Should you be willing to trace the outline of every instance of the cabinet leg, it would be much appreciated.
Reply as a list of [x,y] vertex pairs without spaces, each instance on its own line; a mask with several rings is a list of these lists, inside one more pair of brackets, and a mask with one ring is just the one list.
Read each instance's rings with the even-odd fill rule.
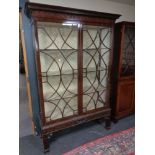
[[42,138],[43,141],[44,153],[49,152],[49,142],[48,135],[44,135]]
[[94,121],[97,122],[95,123],[101,124],[105,121],[102,119],[98,119]]
[[111,129],[111,121],[110,117],[106,118],[105,119],[105,129],[108,129],[106,130]]
[[113,121],[114,123],[118,123],[118,119],[114,118]]

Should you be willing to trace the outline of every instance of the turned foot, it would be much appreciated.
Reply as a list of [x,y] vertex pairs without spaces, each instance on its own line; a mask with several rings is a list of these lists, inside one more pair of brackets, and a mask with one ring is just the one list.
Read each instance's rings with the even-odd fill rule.
[[108,129],[106,130],[111,129],[111,119],[110,118],[106,118],[105,121],[105,129]]
[[45,135],[42,137],[43,141],[44,153],[49,152],[49,140],[48,135]]

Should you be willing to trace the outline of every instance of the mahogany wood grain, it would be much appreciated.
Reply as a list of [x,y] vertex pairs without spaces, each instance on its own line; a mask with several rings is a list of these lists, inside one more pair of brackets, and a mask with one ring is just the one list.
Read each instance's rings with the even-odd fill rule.
[[134,82],[135,84],[135,77],[134,75],[124,76],[121,75],[122,61],[122,56],[124,44],[125,29],[126,27],[130,27],[134,28],[135,27],[135,23],[131,22],[127,22],[123,21],[124,22],[116,23],[115,26],[115,31],[114,36],[115,34],[114,45],[114,55],[112,73],[113,71],[112,78],[112,83],[111,98],[112,116],[113,120],[116,120],[129,115],[129,114],[134,113],[135,101],[134,95],[135,89]]
[[115,118],[120,118],[128,115],[129,114],[130,114],[133,105],[134,99],[134,81],[130,80],[131,81],[127,80],[129,81],[124,80],[126,81],[120,81],[118,85],[117,94],[117,101],[115,101],[119,104],[116,105],[116,115],[117,117]]

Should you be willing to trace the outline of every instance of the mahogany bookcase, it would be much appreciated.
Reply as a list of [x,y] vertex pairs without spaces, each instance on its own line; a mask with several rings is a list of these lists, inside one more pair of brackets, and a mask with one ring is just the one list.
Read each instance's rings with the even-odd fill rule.
[[[121,15],[84,10],[55,6],[33,3],[26,3],[25,10],[26,15],[30,19],[33,38],[33,50],[35,57],[35,61],[37,76],[36,74],[39,102],[32,102],[32,110],[35,122],[37,122],[35,126],[43,140],[44,150],[45,152],[49,151],[49,137],[55,132],[89,121],[102,118],[105,120],[106,128],[110,128],[110,119],[111,115],[110,100],[112,60],[113,54],[113,37],[115,20]],[[34,109],[39,107],[39,112]]]

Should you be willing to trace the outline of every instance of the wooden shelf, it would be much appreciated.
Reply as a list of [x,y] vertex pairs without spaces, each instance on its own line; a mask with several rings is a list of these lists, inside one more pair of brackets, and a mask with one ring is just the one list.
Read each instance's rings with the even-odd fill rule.
[[[60,72],[60,71],[56,70],[56,71],[42,72],[42,77],[46,77],[57,76],[70,75],[71,76],[72,75],[73,77],[73,74],[78,74],[78,70],[77,69],[71,70],[68,69],[67,71],[67,69],[62,71],[61,70],[61,75]],[[90,67],[88,68],[83,68],[83,73],[88,73],[102,71],[107,70],[109,70],[102,67],[96,69],[95,67]]]
[[77,74],[78,73],[77,69],[73,69],[75,70],[65,70],[61,71],[61,73],[60,75],[60,71],[50,71],[46,73],[47,72],[42,72],[42,77],[48,77],[48,78],[52,76],[59,76],[68,75],[72,75],[73,77],[73,74]]
[[[60,100],[61,98],[64,99],[70,98],[77,97],[77,84],[74,85],[73,85],[69,88],[68,88],[66,92],[66,89],[62,86],[61,85],[57,91],[57,93],[53,93],[53,92],[49,90],[45,90],[44,93],[44,100],[46,101],[51,100],[49,101],[56,100]],[[105,90],[105,87],[101,86],[103,85],[98,85],[97,80],[96,81],[93,85],[93,87],[88,84],[90,83],[86,83],[83,87],[83,94],[86,95],[91,94],[95,92],[100,92]],[[49,98],[49,96],[51,96],[52,94],[52,97]],[[51,89],[52,91],[52,88]],[[73,93],[70,93],[71,92]]]
[[[61,51],[65,52],[70,51],[75,51],[79,49],[73,49],[75,48],[71,49],[39,49],[40,53],[42,51],[55,52]],[[103,49],[108,49],[106,48],[87,48],[82,50],[84,51],[88,50],[89,51],[94,51],[99,50],[99,51]]]
[[73,49],[75,48],[71,49],[39,49],[39,51],[44,51],[53,52],[57,52],[58,54],[58,51],[64,51],[62,52],[71,51],[75,51],[79,49]]

